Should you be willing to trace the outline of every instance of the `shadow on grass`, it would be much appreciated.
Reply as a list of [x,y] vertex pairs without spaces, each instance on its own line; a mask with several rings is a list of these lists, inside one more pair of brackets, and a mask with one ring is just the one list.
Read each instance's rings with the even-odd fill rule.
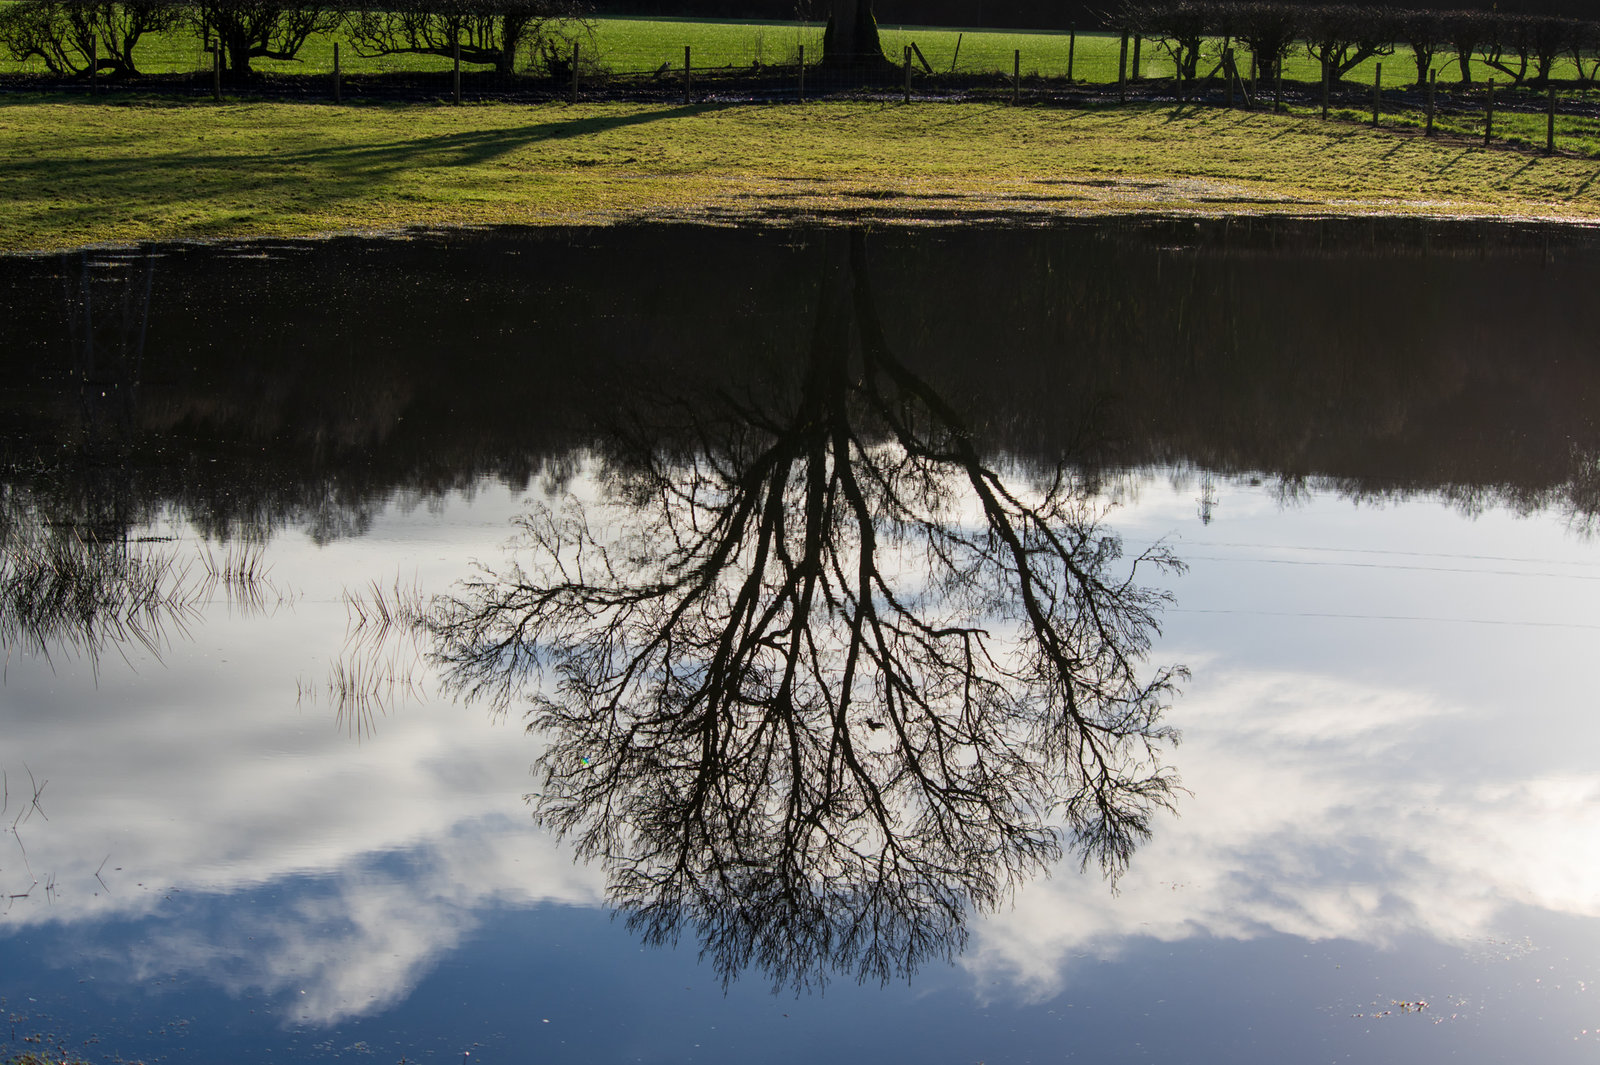
[[1526,161],[1512,173],[1506,176],[1504,180],[1514,180],[1520,177],[1525,173],[1538,165],[1539,160],[1535,159],[1530,159]]
[[[70,204],[56,203],[49,211],[51,228],[76,214],[103,217],[111,202],[124,215],[135,215],[143,208],[190,202],[201,212],[213,208],[219,213],[191,233],[274,211],[271,198],[314,191],[319,205],[364,198],[389,177],[418,169],[446,169],[484,165],[528,146],[557,141],[577,142],[614,130],[721,110],[728,105],[700,104],[548,121],[512,128],[464,130],[387,141],[291,146],[262,155],[247,151],[170,151],[132,157],[106,156],[103,143],[88,138],[59,139],[53,152],[7,162],[5,185],[15,190],[49,188]],[[228,207],[257,194],[261,202],[234,211]],[[290,142],[293,130],[284,130],[283,142]]]
[[1597,179],[1600,179],[1600,170],[1597,170],[1587,178],[1583,182],[1567,199],[1574,199],[1586,193],[1590,187],[1594,185]]
[[[461,131],[377,144],[331,145],[309,149],[275,152],[272,157],[277,162],[308,164],[323,160],[352,159],[379,160],[386,159],[411,160],[434,155],[455,153],[456,159],[434,161],[458,165],[485,162],[521,147],[543,141],[591,136],[616,129],[723,110],[729,105],[703,104],[540,123],[523,127]],[[148,168],[153,157],[125,160],[78,160],[72,164],[75,175],[107,167]],[[236,156],[170,154],[158,157],[170,163],[205,162],[240,158]],[[17,171],[46,169],[63,164],[49,159],[38,159],[7,167]]]

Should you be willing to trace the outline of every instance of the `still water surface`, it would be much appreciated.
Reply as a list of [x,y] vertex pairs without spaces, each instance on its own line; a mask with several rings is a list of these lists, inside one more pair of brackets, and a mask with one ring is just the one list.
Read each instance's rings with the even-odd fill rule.
[[411,240],[167,247],[0,263],[0,507],[0,767],[6,774],[0,857],[0,1047],[59,1046],[97,1060],[676,1061],[1592,1061],[1600,1038],[1600,728],[1594,715],[1600,359],[1582,308],[1600,277],[1600,242],[1586,232],[1412,223],[1180,221],[1021,231],[626,230],[424,235]]

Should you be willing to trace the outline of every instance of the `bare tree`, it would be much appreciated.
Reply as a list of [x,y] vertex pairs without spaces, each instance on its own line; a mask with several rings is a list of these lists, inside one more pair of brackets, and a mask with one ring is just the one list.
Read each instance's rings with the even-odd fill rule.
[[1473,85],[1471,62],[1474,54],[1481,44],[1493,37],[1493,16],[1480,11],[1458,11],[1447,14],[1448,35],[1451,47],[1456,53],[1460,74],[1460,80],[1463,85]]
[[1392,54],[1399,29],[1396,17],[1381,9],[1342,5],[1308,8],[1303,31],[1309,56],[1319,61],[1323,76],[1329,83],[1337,83],[1347,72],[1368,59]]
[[1600,24],[1587,21],[1578,21],[1573,24],[1571,36],[1568,41],[1568,53],[1574,61],[1579,81],[1592,85],[1600,68]]
[[1260,77],[1270,83],[1280,74],[1285,57],[1302,30],[1300,10],[1293,5],[1267,2],[1248,2],[1220,7],[1226,14],[1226,22],[1237,39],[1244,42],[1256,60]]
[[518,51],[530,45],[542,67],[557,74],[564,63],[569,74],[572,41],[587,28],[578,5],[570,0],[397,0],[383,9],[356,9],[345,14],[344,27],[357,53],[368,57],[408,53],[452,57],[458,48],[463,63],[492,65],[499,74],[512,73]]
[[1435,57],[1447,48],[1450,42],[1446,17],[1432,11],[1421,10],[1400,12],[1397,17],[1397,37],[1411,48],[1417,74],[1417,86],[1426,86]]
[[21,0],[0,10],[0,41],[15,60],[40,59],[54,75],[87,75],[92,67],[115,76],[138,74],[133,52],[144,34],[168,30],[179,18],[175,4],[140,0]]
[[1192,81],[1197,77],[1202,51],[1209,37],[1214,36],[1224,20],[1224,14],[1217,5],[1206,0],[1177,0],[1163,3],[1128,3],[1124,7],[1119,19],[1139,34],[1155,39],[1173,61],[1177,78],[1182,81]]
[[1494,14],[1486,17],[1486,31],[1481,57],[1486,65],[1507,75],[1514,84],[1521,84],[1527,76],[1530,54],[1531,20],[1515,16]]
[[322,3],[267,0],[193,0],[189,15],[199,31],[209,37],[213,35],[223,54],[225,70],[231,78],[242,79],[251,76],[251,59],[260,58],[288,61],[296,59],[300,50],[313,34],[331,31],[338,23],[340,15],[336,9]]
[[1483,59],[1486,64],[1510,77],[1513,83],[1519,85],[1530,81],[1535,84],[1547,84],[1557,59],[1572,48],[1573,41],[1580,36],[1577,21],[1563,18],[1531,16],[1502,16],[1489,21],[1492,28]]
[[535,815],[607,868],[610,896],[649,942],[669,941],[692,929],[725,981],[753,964],[795,988],[822,982],[831,970],[884,981],[961,947],[969,913],[998,905],[1020,879],[1043,870],[1069,850],[1114,878],[1173,798],[1176,779],[1160,755],[1177,736],[1159,721],[1181,669],[1141,670],[1165,595],[1135,581],[1140,566],[1179,567],[1160,547],[1129,561],[1066,466],[1009,473],[985,453],[956,408],[890,349],[875,312],[861,232],[832,241],[813,343],[792,390],[669,409],[683,425],[673,434],[659,417],[643,418],[611,441],[601,470],[608,501],[543,508],[522,521],[520,562],[472,581],[429,622],[453,688],[504,707],[526,699],[529,727],[548,736]]

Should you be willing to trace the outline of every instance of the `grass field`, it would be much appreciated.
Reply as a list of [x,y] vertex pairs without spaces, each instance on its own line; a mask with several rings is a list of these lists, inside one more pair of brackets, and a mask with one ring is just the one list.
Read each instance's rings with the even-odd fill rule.
[[627,219],[762,220],[828,217],[893,221],[1025,220],[1131,212],[1416,213],[1600,219],[1600,162],[1497,150],[1303,117],[1144,105],[1095,111],[957,104],[831,103],[799,106],[526,105],[341,107],[291,103],[180,104],[159,100],[108,105],[73,96],[0,97],[0,136],[9,158],[0,171],[0,250],[13,251],[168,238],[300,235],[437,226],[608,222]]
[[[1543,149],[1547,142],[1547,120],[1545,114],[1499,110],[1494,116],[1492,129],[1493,143],[1528,149]],[[1556,141],[1562,151],[1593,159],[1600,159],[1600,118],[1558,114],[1556,124]],[[1441,112],[1435,117],[1434,130],[1442,136],[1478,140],[1483,137],[1485,121],[1482,112],[1454,113]],[[1390,129],[1421,131],[1425,126],[1425,114],[1414,109],[1397,112],[1384,112],[1382,123]],[[1370,122],[1370,110],[1331,109],[1330,116],[1334,121]],[[1301,113],[1309,117],[1320,115],[1320,110],[1305,109]]]
[[[823,26],[819,23],[687,19],[600,18],[592,19],[580,38],[586,59],[606,71],[619,74],[655,72],[664,62],[680,70],[686,45],[697,68],[742,68],[795,63],[802,44],[812,62],[821,56]],[[1070,38],[1065,34],[884,27],[882,36],[886,53],[896,56],[914,40],[938,73],[1010,73],[1015,49],[1022,49],[1027,73],[1065,76]],[[332,70],[334,41],[341,41],[341,68],[350,74],[448,70],[451,62],[443,57],[405,55],[365,58],[356,54],[341,33],[313,35],[294,61],[254,59],[252,68],[267,73],[316,73]],[[149,74],[186,73],[209,69],[210,59],[198,34],[186,28],[142,38],[135,57],[141,72]],[[1083,34],[1075,42],[1074,77],[1109,82],[1116,80],[1120,38],[1107,34]],[[0,72],[44,72],[40,60],[19,62],[7,54],[0,54]]]
[[[802,44],[809,60],[821,56],[821,23],[599,17],[592,20],[582,36],[584,55],[601,70],[621,74],[655,71],[664,63],[680,69],[686,44],[697,68],[732,68],[793,63]],[[1070,60],[1074,79],[1107,85],[1118,78],[1120,38],[1112,33],[1084,32],[1071,39],[1066,31],[1018,31],[886,25],[880,28],[885,52],[896,61],[913,41],[936,73],[1011,74],[1015,54],[1019,52],[1023,75],[1065,78]],[[360,57],[338,32],[313,36],[295,61],[254,59],[253,68],[269,73],[323,73],[331,70],[334,41],[344,41],[340,66],[350,74],[448,70],[448,59],[430,56]],[[210,61],[197,34],[186,28],[144,38],[135,57],[143,73],[190,73],[208,68]],[[1363,63],[1345,75],[1347,83],[1371,86],[1379,62],[1385,89],[1412,86],[1417,76],[1410,49],[1399,45],[1394,54]],[[1175,65],[1156,40],[1141,47],[1139,74],[1150,79],[1171,78]],[[1320,77],[1318,65],[1302,47],[1295,47],[1285,65],[1285,80],[1314,84]],[[1435,63],[1441,86],[1459,83],[1460,72],[1452,56],[1441,56]],[[0,52],[0,72],[43,72],[39,61],[20,62]],[[1563,60],[1554,71],[1557,79],[1574,79],[1578,73],[1570,60]],[[1478,80],[1495,73],[1480,62],[1475,68]],[[1239,49],[1240,65],[1248,70],[1248,53]]]

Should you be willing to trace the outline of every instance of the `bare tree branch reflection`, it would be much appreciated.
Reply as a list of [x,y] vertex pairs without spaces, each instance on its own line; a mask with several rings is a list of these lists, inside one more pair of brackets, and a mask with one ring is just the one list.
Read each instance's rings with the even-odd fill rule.
[[1098,525],[1099,511],[1064,466],[1026,478],[984,455],[956,408],[890,350],[874,312],[861,233],[831,254],[812,348],[792,398],[726,398],[719,418],[698,411],[673,443],[643,424],[621,435],[602,466],[606,502],[542,508],[522,521],[519,562],[474,581],[431,618],[439,653],[456,690],[505,706],[528,699],[530,728],[548,734],[535,815],[607,868],[612,899],[651,943],[693,931],[725,981],[754,964],[795,989],[823,982],[830,970],[883,981],[961,948],[968,913],[997,906],[1020,879],[1041,872],[1069,850],[1115,877],[1173,797],[1176,780],[1159,755],[1176,737],[1160,720],[1181,669],[1142,670],[1164,595],[1137,582],[1140,566],[1179,567],[1163,548],[1124,561],[1119,539]]

